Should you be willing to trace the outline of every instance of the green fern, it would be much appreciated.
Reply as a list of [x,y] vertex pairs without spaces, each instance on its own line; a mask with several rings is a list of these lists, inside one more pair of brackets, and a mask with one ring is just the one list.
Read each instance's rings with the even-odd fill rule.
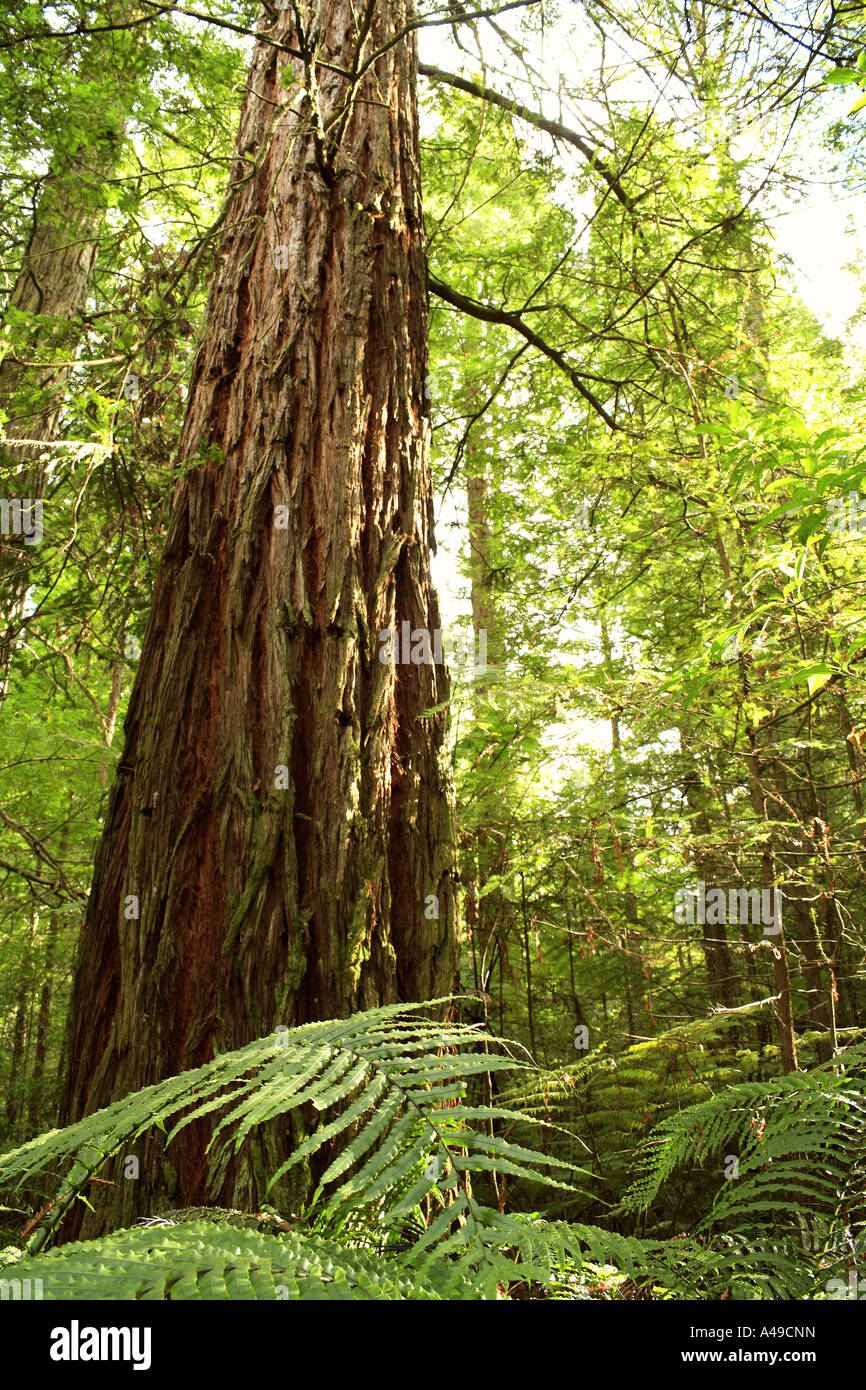
[[[693,1289],[696,1281],[655,1245],[608,1232],[501,1213],[475,1200],[469,1178],[490,1171],[567,1190],[580,1170],[563,1160],[503,1138],[500,1130],[523,1117],[506,1106],[482,1103],[474,1097],[475,1080],[498,1070],[528,1072],[531,1065],[475,1026],[430,1022],[421,1005],[384,1007],[343,1021],[309,1025],[256,1042],[181,1076],[144,1089],[64,1130],[51,1132],[0,1158],[0,1186],[19,1187],[52,1172],[59,1183],[57,1202],[16,1269],[65,1291],[55,1296],[86,1298],[112,1287],[114,1297],[272,1297],[276,1285],[288,1287],[291,1297],[496,1297],[517,1280],[555,1288],[608,1264],[636,1280],[671,1280],[681,1289]],[[153,1126],[167,1130],[168,1144],[192,1120],[209,1114],[213,1121],[212,1148],[238,1149],[254,1129],[304,1105],[312,1105],[322,1116],[319,1127],[288,1154],[270,1178],[271,1187],[290,1169],[324,1148],[331,1158],[296,1229],[285,1234],[237,1229],[215,1219],[189,1226],[128,1231],[58,1249],[46,1249],[62,1216],[103,1162]]]
[[[344,1021],[310,1025],[255,1042],[196,1070],[143,1090],[64,1130],[51,1132],[0,1158],[0,1186],[14,1189],[51,1176],[60,1184],[55,1206],[24,1252],[5,1250],[0,1260],[16,1261],[16,1278],[41,1278],[48,1298],[491,1299],[520,1284],[550,1297],[716,1297],[729,1288],[742,1297],[824,1297],[831,1278],[844,1279],[863,1232],[863,1142],[866,1119],[866,1047],[849,1047],[842,1059],[803,1074],[731,1087],[666,1119],[639,1151],[637,1178],[618,1208],[619,1217],[645,1213],[677,1171],[734,1153],[740,1166],[737,1180],[718,1183],[710,1209],[692,1236],[651,1240],[583,1224],[496,1211],[474,1196],[470,1177],[490,1171],[569,1192],[584,1170],[510,1137],[528,1124],[556,1137],[564,1127],[547,1119],[593,1071],[587,1060],[551,1079],[474,1025],[431,1022],[420,1005],[377,1009]],[[211,1116],[213,1152],[238,1150],[255,1128],[309,1104],[322,1119],[277,1165],[269,1184],[320,1150],[328,1154],[318,1186],[292,1228],[274,1213],[175,1212],[173,1224],[117,1232],[99,1240],[48,1249],[61,1216],[104,1162],[153,1126],[166,1130],[168,1143],[196,1117]],[[481,1080],[496,1071],[512,1073],[512,1084],[495,1105],[480,1101]],[[624,1087],[643,1078],[646,1049],[637,1064],[632,1049],[622,1069]],[[618,1064],[608,1057],[596,1063],[608,1089],[619,1087]]]
[[207,1219],[177,1226],[124,1230],[96,1241],[72,1243],[17,1262],[15,1278],[40,1278],[43,1300],[350,1300],[428,1300],[480,1298],[480,1292],[454,1272],[439,1268],[428,1279],[401,1263],[296,1232],[275,1235],[259,1231],[241,1230]]
[[845,1278],[854,1259],[862,1257],[866,1215],[864,1204],[864,1152],[866,1132],[866,1046],[849,1047],[841,1057],[803,1073],[794,1073],[768,1082],[739,1084],[662,1122],[638,1153],[638,1176],[620,1204],[619,1214],[646,1211],[664,1186],[683,1166],[715,1161],[719,1181],[712,1206],[696,1230],[720,1251],[713,1288],[720,1289],[734,1282],[753,1297],[819,1298],[832,1278]]
[[492,1131],[495,1121],[512,1118],[508,1111],[468,1101],[468,1082],[484,1073],[528,1066],[506,1052],[474,1051],[481,1039],[476,1025],[435,1023],[420,1016],[424,1005],[398,1005],[370,1011],[347,1020],[307,1025],[261,1039],[191,1071],[141,1090],[63,1130],[54,1130],[0,1157],[0,1188],[20,1186],[70,1160],[73,1166],[64,1174],[47,1233],[51,1231],[105,1160],[154,1126],[166,1131],[169,1144],[191,1122],[205,1116],[213,1117],[212,1149],[239,1149],[253,1129],[308,1104],[321,1114],[335,1112],[291,1153],[270,1177],[271,1188],[287,1171],[338,1139],[348,1140],[323,1174],[312,1202],[336,1225],[354,1209],[377,1202],[411,1174],[414,1182],[402,1195],[393,1216],[409,1211],[434,1185],[422,1171],[436,1158],[443,1177],[492,1168],[556,1186],[566,1184],[549,1171],[571,1172],[567,1163],[531,1150],[504,1145]]

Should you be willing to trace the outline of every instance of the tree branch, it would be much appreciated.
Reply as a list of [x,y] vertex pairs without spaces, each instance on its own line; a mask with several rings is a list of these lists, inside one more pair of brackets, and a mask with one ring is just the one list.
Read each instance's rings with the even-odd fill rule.
[[577,149],[600,176],[624,207],[632,212],[634,205],[633,201],[622,187],[618,177],[600,157],[598,153],[579,133],[557,121],[553,121],[513,100],[503,96],[486,86],[430,65],[419,63],[418,70],[421,75],[435,81],[439,81],[495,105],[556,138],[567,142]]
[[518,314],[483,305],[459,293],[432,276],[428,274],[428,286],[431,292],[468,315],[486,322],[500,324],[511,328],[522,336],[529,343],[555,363],[568,377],[578,392],[613,431],[621,432],[623,427],[616,422],[594,395],[584,384],[580,374],[571,366],[561,352],[548,343],[531,329]]

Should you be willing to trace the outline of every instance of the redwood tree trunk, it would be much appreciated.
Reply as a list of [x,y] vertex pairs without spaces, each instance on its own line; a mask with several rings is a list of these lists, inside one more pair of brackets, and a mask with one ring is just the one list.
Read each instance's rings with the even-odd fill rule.
[[[420,193],[414,34],[393,41],[410,17],[405,0],[375,0],[366,13],[345,0],[317,0],[311,8],[281,11],[269,35],[290,48],[318,51],[308,64],[261,40],[255,49],[242,112],[218,273],[191,382],[170,528],[125,726],[125,745],[99,848],[74,983],[65,1118],[69,1120],[142,1086],[283,1025],[336,1016],[383,1002],[427,998],[450,990],[457,962],[450,791],[443,712],[424,714],[448,699],[447,672],[437,665],[381,664],[377,633],[389,628],[436,629],[441,621],[429,571],[432,508],[426,406],[426,269]],[[211,1193],[203,1152],[205,1135],[190,1128],[173,1154],[176,1206]],[[119,1184],[113,1218],[128,1219],[158,1192],[157,1164],[143,1164],[140,1182]],[[385,49],[353,85],[333,68],[358,72],[370,52]],[[438,895],[439,918],[425,918],[425,898]],[[230,1173],[218,1195],[231,1198],[239,1180]]]

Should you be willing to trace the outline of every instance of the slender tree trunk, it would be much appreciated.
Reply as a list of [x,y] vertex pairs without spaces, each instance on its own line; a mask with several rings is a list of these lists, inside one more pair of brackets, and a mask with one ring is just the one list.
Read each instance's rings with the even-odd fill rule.
[[808,904],[800,899],[799,895],[793,898],[788,893],[796,915],[798,928],[797,941],[803,956],[803,968],[806,986],[807,1021],[810,1026],[825,1035],[816,1044],[819,1062],[827,1062],[833,1054],[834,1043],[829,995],[829,984],[825,987],[821,978],[821,962],[824,951],[818,937],[818,930],[810,915]]
[[52,1002],[54,961],[59,931],[59,913],[53,912],[49,919],[46,938],[42,985],[36,1024],[32,1082],[28,1122],[30,1133],[37,1133],[46,1108],[46,1100],[50,1093],[46,1080],[47,1044]]
[[[712,886],[726,888],[731,880],[730,869],[720,865],[717,857],[708,847],[713,839],[713,829],[707,795],[697,765],[688,751],[681,733],[681,748],[687,766],[682,780],[694,827],[700,840],[692,846],[692,856],[699,879]],[[708,990],[711,1003],[727,1008],[736,1007],[740,1001],[726,923],[703,925],[703,948],[707,974]],[[731,1037],[739,1041],[736,1030],[731,1028]]]
[[505,658],[500,619],[497,610],[495,586],[496,566],[493,551],[493,532],[490,517],[489,483],[487,474],[484,445],[480,443],[473,446],[468,454],[467,469],[467,486],[470,578],[473,625],[476,633],[482,630],[486,633],[486,650],[489,664],[499,667],[504,666]]
[[[39,920],[38,908],[34,905],[31,910],[28,932],[20,966],[21,972],[15,996],[15,1007],[10,1060],[8,1093],[6,1097],[6,1116],[10,1138],[18,1137],[19,1117],[24,1113],[27,1069],[29,1047],[30,1001],[30,986],[34,948],[34,940]],[[41,861],[37,860],[37,875],[41,867]]]
[[526,897],[524,876],[522,871],[520,875],[521,885],[521,900],[525,969],[525,980],[528,1027],[530,1042],[530,1050],[533,1058],[537,1058],[537,1047],[535,1029],[534,1007],[532,983],[532,972],[529,937],[529,924]]
[[[70,1120],[127,1092],[273,1029],[392,1001],[427,998],[450,990],[456,963],[451,801],[443,713],[425,714],[448,698],[447,675],[441,664],[382,664],[378,632],[440,627],[429,567],[432,510],[425,406],[426,272],[420,193],[414,34],[397,38],[411,16],[403,0],[356,11],[348,0],[281,12],[269,32],[279,43],[318,54],[306,64],[260,40],[253,54],[224,226],[221,269],[211,293],[206,333],[193,369],[171,523],[125,725],[125,746],[104,827],[75,975],[64,1117]],[[171,1148],[175,1205],[193,1204],[214,1191],[204,1156],[205,1132]],[[121,1184],[110,1216],[128,1218],[162,1189],[157,1163],[145,1163],[138,1183]],[[236,1200],[242,1179],[236,1164],[220,1179],[219,1200]],[[354,84],[336,70],[356,71],[378,49],[379,55]],[[425,898],[437,896],[439,917],[424,917]]]
[[22,1095],[24,1072],[24,1059],[28,1002],[29,997],[26,983],[22,982],[17,990],[15,1006],[9,1076],[9,1088],[6,1100],[6,1117],[10,1135],[14,1140],[17,1130],[17,1119],[22,1106]]
[[[465,453],[470,591],[474,635],[484,631],[487,660],[495,667],[503,667],[506,661],[496,600],[494,545],[487,467],[489,451],[484,418],[473,424]],[[503,874],[509,861],[509,802],[500,774],[491,784],[484,775],[489,765],[489,733],[475,727],[479,752],[476,764],[482,772],[477,798],[475,842],[475,882],[478,890],[486,887],[494,876]],[[486,1018],[488,987],[504,937],[514,928],[512,908],[499,888],[474,901],[473,938],[482,960],[481,985]],[[477,724],[482,724],[491,704],[497,701],[497,687],[480,686],[472,690],[472,711]],[[464,408],[470,417],[478,408],[481,391],[477,388],[467,394]],[[472,338],[467,337],[465,352],[471,350]]]
[[[785,858],[790,867],[785,897],[796,918],[797,930],[793,940],[802,963],[807,1009],[806,1019],[809,1025],[824,1033],[825,1037],[817,1042],[818,1057],[821,1062],[828,1061],[835,1051],[835,1034],[831,971],[825,988],[821,979],[821,966],[827,959],[818,924],[810,910],[808,898],[814,895],[802,856],[788,853]],[[784,762],[776,757],[772,763],[774,785],[779,794],[780,812],[792,820],[791,839],[803,846],[809,844],[809,836],[803,832],[808,828],[813,832],[812,842],[820,852],[822,833],[827,834],[826,807],[820,804],[811,765],[810,750],[804,751],[805,778],[800,786],[791,789]],[[832,892],[833,873],[828,854],[826,863],[819,865],[818,874],[823,870],[825,887]]]
[[[650,971],[641,949],[637,900],[633,889],[626,887],[622,894],[622,951],[623,991],[625,998],[630,1045],[637,1039],[632,981],[633,961],[638,961],[645,971],[647,990],[645,998],[647,1016],[652,1024]],[[622,875],[634,868],[633,859],[624,810],[617,809],[609,818],[615,866],[618,874]],[[619,808],[626,806],[628,781],[622,751],[620,726],[617,713],[613,711],[610,716],[611,746],[614,785]],[[612,650],[606,612],[602,606],[599,611],[600,642],[605,668],[611,679],[613,675]]]
[[[782,1069],[787,1074],[798,1069],[797,1049],[788,961],[784,925],[777,935],[769,938],[772,961],[773,980],[777,995],[776,1011],[777,1029]],[[748,725],[749,752],[747,760],[751,803],[757,823],[768,820],[766,801],[761,782],[761,760],[756,732]],[[773,895],[773,902],[778,889],[772,831],[764,840],[761,857],[763,889]]]

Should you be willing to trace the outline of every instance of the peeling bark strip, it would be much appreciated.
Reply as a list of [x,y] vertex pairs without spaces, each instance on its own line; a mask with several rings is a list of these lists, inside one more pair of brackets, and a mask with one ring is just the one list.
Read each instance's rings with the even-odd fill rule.
[[[375,0],[366,12],[345,0],[316,0],[311,9],[281,10],[269,34],[319,58],[309,65],[264,42],[256,46],[244,101],[222,245],[222,268],[211,292],[206,333],[193,369],[170,529],[126,723],[126,742],[97,858],[74,987],[67,1120],[146,1084],[275,1028],[448,991],[455,977],[456,921],[452,890],[452,818],[443,714],[423,715],[449,697],[442,666],[384,666],[377,660],[377,632],[388,627],[437,628],[441,622],[429,571],[432,508],[426,406],[426,271],[420,194],[414,38],[390,41],[411,16],[406,0]],[[203,1140],[198,1134],[177,1147],[175,1202],[194,1202],[203,1193]],[[144,1207],[157,1177],[144,1164],[140,1183],[126,1183],[124,1215]],[[439,897],[439,918],[423,916],[429,894]],[[290,768],[288,790],[277,785],[279,764]]]

